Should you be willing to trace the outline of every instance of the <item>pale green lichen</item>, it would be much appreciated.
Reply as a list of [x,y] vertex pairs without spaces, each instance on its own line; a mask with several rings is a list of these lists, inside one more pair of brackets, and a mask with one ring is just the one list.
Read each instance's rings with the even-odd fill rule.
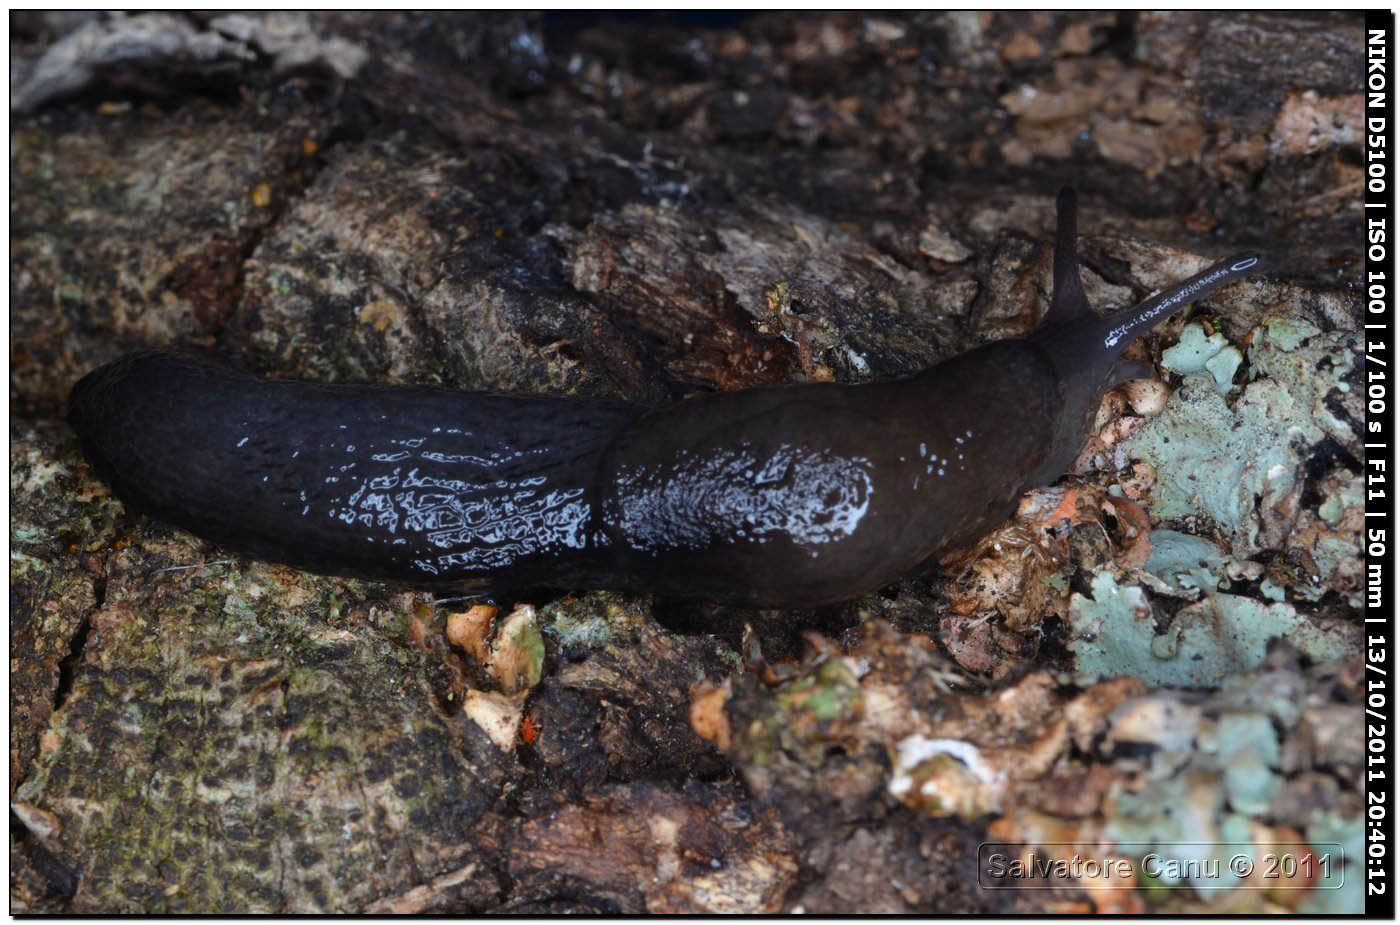
[[1223,393],[1228,392],[1232,385],[1234,375],[1243,361],[1243,356],[1237,348],[1230,345],[1206,361],[1203,368],[1214,377],[1218,389]]
[[1252,428],[1250,433],[1237,435],[1236,419],[1208,376],[1196,372],[1187,376],[1160,416],[1153,419],[1125,443],[1127,453],[1147,460],[1158,473],[1149,493],[1150,512],[1157,522],[1204,514],[1233,536],[1238,547],[1251,552],[1258,533],[1258,524],[1251,516],[1255,494],[1262,492],[1268,470],[1295,462],[1287,447],[1286,433]]
[[1358,474],[1350,474],[1345,479],[1340,490],[1328,493],[1319,507],[1318,513],[1325,523],[1334,528],[1339,526],[1348,507],[1360,508],[1363,504],[1363,478]]
[[1282,778],[1276,773],[1281,757],[1281,749],[1277,734],[1268,716],[1255,712],[1228,712],[1197,736],[1201,750],[1215,754],[1224,770],[1224,781],[1230,804],[1237,811],[1253,814],[1265,813],[1274,795],[1282,785]]
[[1153,686],[1211,687],[1218,685],[1225,676],[1257,667],[1264,661],[1271,638],[1283,637],[1316,662],[1343,658],[1358,645],[1354,626],[1340,621],[1307,620],[1286,603],[1267,605],[1253,599],[1206,589],[1202,600],[1179,609],[1161,634],[1142,588],[1118,585],[1109,571],[1100,570],[1092,582],[1093,599],[1072,595],[1069,620],[1073,637],[1068,646],[1074,655],[1076,681],[1082,685],[1117,676],[1134,676]]
[[1271,317],[1265,321],[1263,327],[1268,338],[1282,350],[1291,351],[1298,349],[1306,340],[1320,333],[1319,329],[1306,322],[1295,319],[1276,317]]
[[[1349,537],[1319,536],[1310,551],[1313,560],[1317,566],[1320,574],[1327,575],[1340,571],[1344,565],[1354,562],[1359,559],[1361,552],[1359,542]],[[1352,606],[1361,607],[1361,596],[1359,592],[1348,596],[1348,601]],[[1318,588],[1319,597],[1326,592],[1326,588]]]
[[1326,857],[1329,863],[1321,868],[1322,875],[1314,885],[1313,890],[1295,910],[1301,915],[1356,915],[1366,908],[1363,869],[1366,847],[1366,828],[1360,816],[1342,817],[1333,812],[1317,810],[1306,832],[1307,840],[1320,857]]
[[[1354,336],[1346,332],[1321,333],[1306,325],[1274,319],[1257,329],[1249,350],[1251,380],[1233,402],[1226,402],[1215,376],[1191,368],[1220,352],[1205,355],[1218,342],[1196,326],[1188,326],[1170,366],[1188,371],[1165,409],[1121,445],[1120,466],[1139,458],[1151,464],[1157,478],[1147,491],[1150,513],[1157,522],[1206,517],[1227,543],[1230,556],[1245,560],[1266,549],[1283,549],[1295,521],[1297,499],[1302,489],[1305,458],[1313,445],[1330,436],[1344,446],[1356,442],[1351,428],[1326,409],[1326,398],[1349,368]],[[1295,590],[1305,597],[1312,591],[1310,581]]]
[[1174,589],[1182,591],[1215,589],[1225,583],[1225,558],[1216,546],[1203,538],[1175,531],[1157,530],[1150,535],[1151,552],[1145,569]]
[[1070,624],[1075,637],[1068,645],[1075,657],[1077,683],[1088,685],[1104,677],[1111,677],[1132,673],[1120,670],[1120,666],[1133,664],[1150,652],[1154,626],[1145,593],[1140,587],[1118,585],[1108,571],[1098,571],[1092,582],[1093,598],[1088,599],[1076,594],[1071,597]]
[[[1281,811],[1277,798],[1285,786],[1285,766],[1297,763],[1295,729],[1300,709],[1318,696],[1301,675],[1276,668],[1228,676],[1219,692],[1194,701],[1192,708],[1163,709],[1180,695],[1164,691],[1126,701],[1114,710],[1112,724],[1118,740],[1152,747],[1157,756],[1132,783],[1111,793],[1105,802],[1103,831],[1121,854],[1138,859],[1139,891],[1150,904],[1179,912],[1184,892],[1218,912],[1266,912],[1300,903],[1296,911],[1354,913],[1364,908],[1360,891],[1343,889],[1345,879],[1357,878],[1364,826],[1344,808],[1355,805],[1330,777],[1318,776],[1316,802],[1304,835],[1315,853],[1310,859],[1324,875],[1310,883],[1286,885],[1265,873],[1284,854],[1297,861],[1303,846],[1296,844],[1298,821],[1272,818]],[[1239,889],[1243,868],[1231,863],[1232,858],[1249,862],[1252,886],[1278,885],[1279,889]],[[1184,908],[1201,913],[1198,904]]]
[[582,596],[557,599],[539,607],[538,616],[542,631],[558,640],[563,647],[588,649],[599,648],[609,644],[635,641],[646,616],[646,609],[633,598],[613,592],[593,592]]
[[1228,340],[1220,332],[1207,336],[1202,326],[1198,324],[1191,324],[1184,327],[1177,343],[1163,351],[1161,365],[1166,369],[1183,374],[1203,370],[1206,361],[1228,345]]
[[1162,353],[1162,367],[1183,374],[1207,371],[1215,380],[1217,389],[1223,394],[1229,391],[1235,373],[1244,358],[1239,350],[1231,345],[1224,335],[1218,332],[1207,337],[1201,325],[1193,324],[1185,327],[1177,344]]
[[[1237,825],[1229,814],[1223,814],[1225,799],[1224,791],[1209,778],[1193,780],[1189,774],[1174,774],[1164,779],[1153,781],[1138,792],[1122,791],[1109,806],[1109,817],[1104,825],[1105,833],[1121,847],[1134,846],[1140,856],[1153,855],[1165,862],[1150,869],[1141,869],[1138,876],[1144,887],[1198,886],[1203,890],[1213,884],[1201,878],[1182,876],[1181,872],[1193,865],[1198,868],[1228,841],[1235,840]],[[1249,840],[1247,830],[1239,840]]]

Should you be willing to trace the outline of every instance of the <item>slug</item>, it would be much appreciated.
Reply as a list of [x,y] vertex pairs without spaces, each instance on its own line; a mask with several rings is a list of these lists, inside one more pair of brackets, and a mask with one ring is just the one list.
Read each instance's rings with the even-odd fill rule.
[[989,343],[903,380],[861,385],[816,384],[708,394],[659,409],[560,398],[265,380],[189,355],[156,351],[130,355],[89,373],[72,389],[69,417],[90,463],[125,503],[234,550],[312,571],[418,584],[451,583],[481,592],[533,589],[619,588],[754,607],[814,607],[848,600],[886,584],[944,548],[967,543],[1010,516],[1021,493],[1060,478],[1085,442],[1103,391],[1138,372],[1119,361],[1125,346],[1184,305],[1255,271],[1257,255],[1237,254],[1132,308],[1101,318],[1088,307],[1078,274],[1075,195],[1067,188],[1059,196],[1052,305],[1042,324],[1025,339]]

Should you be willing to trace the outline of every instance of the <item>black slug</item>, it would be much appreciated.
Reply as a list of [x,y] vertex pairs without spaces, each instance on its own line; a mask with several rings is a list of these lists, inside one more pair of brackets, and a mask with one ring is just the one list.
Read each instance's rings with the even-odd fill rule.
[[709,394],[658,410],[557,398],[265,380],[186,355],[156,352],[131,355],[89,373],[72,390],[69,417],[88,459],[124,502],[241,552],[315,571],[415,583],[458,583],[477,589],[620,587],[749,606],[809,607],[847,600],[887,583],[943,548],[971,541],[1009,516],[1022,492],[1061,477],[1087,437],[1102,392],[1131,374],[1118,360],[1128,343],[1191,301],[1256,270],[1257,255],[1239,254],[1132,308],[1099,318],[1084,300],[1075,252],[1075,197],[1066,189],[1059,196],[1052,307],[1041,326],[1027,338],[984,345],[905,380],[863,385],[818,384]]

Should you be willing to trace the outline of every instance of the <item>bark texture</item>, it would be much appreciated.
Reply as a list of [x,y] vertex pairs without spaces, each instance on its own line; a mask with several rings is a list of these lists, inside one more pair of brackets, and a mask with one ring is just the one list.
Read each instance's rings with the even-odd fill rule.
[[[1134,882],[1016,892],[978,881],[979,842],[1269,840],[1352,843],[1360,830],[1360,323],[1363,31],[1359,13],[986,13],[613,16],[490,14],[18,14],[11,17],[11,908],[31,912],[705,912],[1355,911],[1345,890],[1199,892]],[[1166,326],[1136,349],[1165,382],[1109,396],[1098,433],[1068,481],[1029,496],[1015,520],[978,547],[836,612],[753,613],[593,592],[486,619],[396,587],[314,576],[233,557],[169,526],[130,515],[89,472],[60,416],[67,390],[84,371],[139,346],[200,345],[274,375],[575,394],[664,404],[697,390],[894,377],[1033,325],[1048,301],[1054,194],[1066,182],[1079,188],[1085,291],[1100,311],[1130,303],[1226,252],[1257,246],[1271,266],[1265,277]],[[1153,645],[1135,664],[1085,635],[1119,621]],[[1161,638],[1212,676],[1172,674]],[[1172,807],[1193,806],[1197,829],[1171,829]]]

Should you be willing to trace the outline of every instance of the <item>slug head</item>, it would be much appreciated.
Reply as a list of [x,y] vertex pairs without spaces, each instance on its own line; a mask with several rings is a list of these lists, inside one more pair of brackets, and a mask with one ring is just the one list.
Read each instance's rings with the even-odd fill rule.
[[1259,255],[1249,251],[1225,258],[1192,277],[1128,309],[1101,317],[1092,312],[1082,289],[1077,260],[1077,209],[1075,192],[1067,186],[1060,191],[1057,201],[1057,229],[1053,268],[1053,293],[1051,307],[1042,324],[1029,339],[1043,350],[1057,372],[1063,408],[1055,446],[1051,448],[1046,466],[1056,478],[1077,454],[1102,392],[1121,381],[1151,376],[1151,368],[1121,359],[1125,348],[1143,334],[1190,303],[1230,283],[1259,271]]

